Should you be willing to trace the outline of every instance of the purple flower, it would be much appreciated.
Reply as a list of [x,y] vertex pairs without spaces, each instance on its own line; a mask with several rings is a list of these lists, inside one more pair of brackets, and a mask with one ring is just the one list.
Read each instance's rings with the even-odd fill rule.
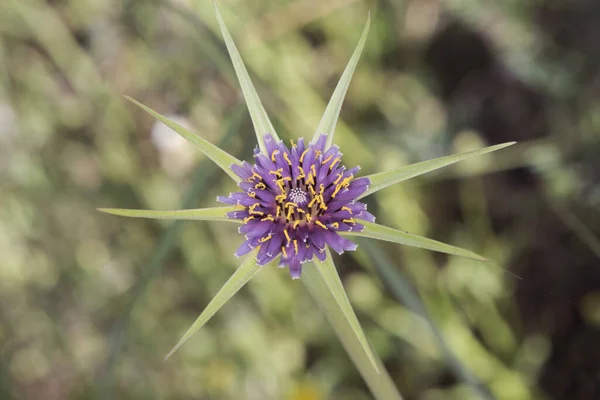
[[323,134],[317,140],[306,145],[301,137],[296,145],[293,141],[290,149],[270,135],[265,135],[266,156],[257,147],[254,154],[255,164],[231,165],[232,170],[243,180],[237,185],[243,190],[224,197],[220,196],[216,200],[231,205],[237,205],[241,209],[227,213],[228,218],[242,220],[244,225],[238,230],[247,238],[234,254],[239,257],[260,246],[256,257],[257,265],[264,265],[281,254],[279,267],[288,266],[293,280],[300,277],[303,264],[316,258],[323,262],[326,257],[325,249],[327,245],[338,253],[355,250],[357,245],[337,233],[349,231],[360,232],[365,228],[356,219],[374,222],[375,217],[366,210],[366,205],[355,200],[367,190],[370,183],[369,178],[355,178],[359,166],[348,170],[341,163],[342,156],[337,146],[325,147],[327,135]]

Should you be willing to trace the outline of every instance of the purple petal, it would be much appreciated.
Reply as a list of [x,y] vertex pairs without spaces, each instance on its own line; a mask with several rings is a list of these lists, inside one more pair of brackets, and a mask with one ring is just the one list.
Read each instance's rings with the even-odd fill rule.
[[230,167],[232,171],[238,175],[242,180],[246,180],[250,178],[252,175],[252,165],[244,161],[241,165],[236,164],[232,164]]
[[251,220],[239,228],[239,232],[245,234],[249,237],[261,237],[270,230],[273,229],[274,223],[271,221]]
[[254,249],[259,243],[259,238],[251,238],[242,243],[242,245],[237,249],[235,253],[236,257],[240,257],[248,253]]
[[288,265],[290,274],[293,280],[294,279],[299,279],[302,271],[302,266],[298,258],[296,257],[291,257]]
[[352,251],[356,250],[357,246],[356,244],[334,232],[326,231],[324,235],[326,243],[335,251],[339,254],[341,254],[345,251]]

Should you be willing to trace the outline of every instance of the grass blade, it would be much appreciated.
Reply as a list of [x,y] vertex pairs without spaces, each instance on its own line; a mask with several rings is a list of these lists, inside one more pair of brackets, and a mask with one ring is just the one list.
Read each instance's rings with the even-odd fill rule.
[[402,400],[402,397],[398,391],[379,357],[375,352],[370,352],[376,361],[377,369],[373,365],[371,359],[349,323],[339,305],[322,276],[318,271],[319,267],[313,264],[306,266],[303,270],[303,274],[300,280],[305,286],[334,329],[338,337],[372,393],[377,400]]
[[212,299],[197,319],[170,352],[166,355],[165,359],[167,359],[194,335],[198,332],[209,319],[262,268],[257,265],[255,259],[258,249],[258,247],[249,254],[243,262],[219,291]]
[[409,165],[390,171],[374,174],[367,177],[372,181],[367,191],[357,198],[360,199],[374,193],[391,185],[432,171],[455,163],[467,159],[471,157],[488,153],[502,149],[517,143],[515,142],[509,142],[488,147],[482,149],[433,159]]
[[203,153],[214,162],[236,182],[240,182],[241,178],[236,175],[229,167],[233,164],[242,165],[241,161],[223,150],[197,135],[191,132],[182,126],[172,121],[146,106],[134,99],[128,96],[124,96],[124,97],[138,106],[158,120],[192,143],[198,146]]
[[355,69],[365,45],[369,30],[371,21],[369,14],[366,25],[362,33],[356,48],[344,71],[328,104],[317,128],[313,140],[315,142],[319,135],[323,133],[327,134],[326,148],[330,147],[333,141],[334,133],[344,99]]
[[473,252],[430,239],[424,237],[366,221],[359,221],[366,228],[361,232],[339,232],[343,236],[358,236],[381,240],[435,251],[469,258],[481,261],[488,261],[487,259]]
[[252,82],[238,50],[227,28],[217,5],[216,1],[213,1],[219,26],[234,67],[238,79],[248,108],[257,137],[258,144],[261,151],[266,155],[266,149],[264,143],[264,135],[270,133],[274,138],[279,139],[257,93]]
[[109,214],[128,217],[156,219],[181,220],[208,220],[217,221],[236,222],[241,223],[242,221],[228,218],[225,214],[239,209],[238,207],[232,206],[226,207],[219,207],[199,209],[171,210],[144,210],[126,209],[104,208],[99,208],[96,210]]
[[357,339],[376,371],[379,372],[373,353],[350,303],[332,258],[331,253],[327,248],[327,257],[325,262],[315,261],[315,265],[321,276],[325,282],[343,315],[346,319],[348,324],[356,336]]

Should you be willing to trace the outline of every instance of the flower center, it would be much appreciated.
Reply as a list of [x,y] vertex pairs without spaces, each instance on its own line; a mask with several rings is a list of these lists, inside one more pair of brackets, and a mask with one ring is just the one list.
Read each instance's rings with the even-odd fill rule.
[[288,195],[288,201],[290,201],[297,204],[297,205],[302,207],[309,203],[309,197],[308,193],[300,188],[292,188]]

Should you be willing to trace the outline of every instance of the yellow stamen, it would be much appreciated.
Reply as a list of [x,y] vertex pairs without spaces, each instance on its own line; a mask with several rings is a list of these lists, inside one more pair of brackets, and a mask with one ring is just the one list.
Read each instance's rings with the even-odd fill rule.
[[253,198],[254,198],[256,197],[256,193],[252,191],[251,191],[247,193],[249,194],[248,195]]
[[255,217],[253,216],[249,216],[245,218],[244,218],[243,222],[246,223],[247,223],[251,220],[255,219]]
[[288,156],[288,154],[286,151],[283,155],[284,159],[285,159],[291,167],[292,163]]
[[295,148],[298,146],[295,144],[293,139],[291,139],[290,142],[292,147]]
[[315,224],[323,228],[323,229],[327,229],[327,228],[321,221],[317,220],[316,222],[315,220]]
[[315,165],[313,163],[311,166],[311,171],[315,177],[316,179],[317,174]]
[[284,256],[285,257],[287,258],[287,253],[284,246],[282,246],[281,249]]
[[284,230],[284,234],[288,242],[292,241],[291,240],[291,239],[287,230]]
[[259,178],[257,179],[262,180],[262,176],[257,173],[258,172],[253,171],[253,175],[248,179],[251,180],[253,179],[251,178]]
[[348,213],[353,214],[351,209],[349,207],[345,206],[343,207],[339,210],[344,210],[350,212]]
[[316,196],[309,202],[310,203],[306,206],[310,208],[310,206],[311,208],[313,204],[318,201],[318,196]]
[[325,188],[323,184],[320,184],[319,187],[319,191],[321,195],[324,191],[325,189]]
[[273,235],[269,234],[267,236],[260,239],[259,240],[260,243],[263,243],[271,239]]
[[284,208],[291,207],[298,207],[297,203],[291,202],[287,202],[286,204],[285,202]]
[[262,221],[274,221],[274,217],[272,215],[268,215],[264,217],[263,216]]
[[303,159],[306,154],[307,154],[310,149],[306,149],[301,155],[299,159],[300,162],[303,162]]
[[298,241],[296,240],[293,241],[295,252],[296,256],[298,253]]
[[337,173],[337,177],[336,180],[332,183],[335,185],[337,185],[340,181],[342,179],[343,175],[342,173],[338,174]]
[[343,219],[342,222],[354,225],[356,225],[356,222],[352,219]]
[[271,156],[271,158],[272,162],[276,162],[275,156],[280,153],[279,150],[274,150]]
[[259,212],[259,211],[254,210],[258,207],[260,207],[260,205],[259,203],[255,203],[249,207],[249,213],[252,214]]
[[340,161],[340,158],[335,158],[330,165],[329,168],[331,170],[333,169],[335,164]]
[[305,217],[308,223],[309,221],[309,224],[312,220],[312,218],[311,214],[307,213],[306,213]]
[[298,179],[305,178],[305,174],[303,169],[299,164],[298,168],[300,172],[300,175],[296,178]]
[[338,222],[335,222],[331,223],[331,226],[334,228],[338,229],[339,228],[339,224]]
[[281,195],[277,195],[275,198],[276,201],[284,201],[286,199],[286,195],[284,194],[279,194]]
[[279,168],[279,169],[273,171],[269,171],[269,173],[274,175],[280,177],[282,176],[283,168]]
[[266,185],[264,183],[260,182],[255,185],[255,189],[266,189]]
[[333,157],[333,154],[331,155],[326,159],[323,162],[322,160],[322,165],[324,165],[330,161]]
[[301,222],[301,220],[296,220],[293,225],[293,228],[297,228],[298,226]]

